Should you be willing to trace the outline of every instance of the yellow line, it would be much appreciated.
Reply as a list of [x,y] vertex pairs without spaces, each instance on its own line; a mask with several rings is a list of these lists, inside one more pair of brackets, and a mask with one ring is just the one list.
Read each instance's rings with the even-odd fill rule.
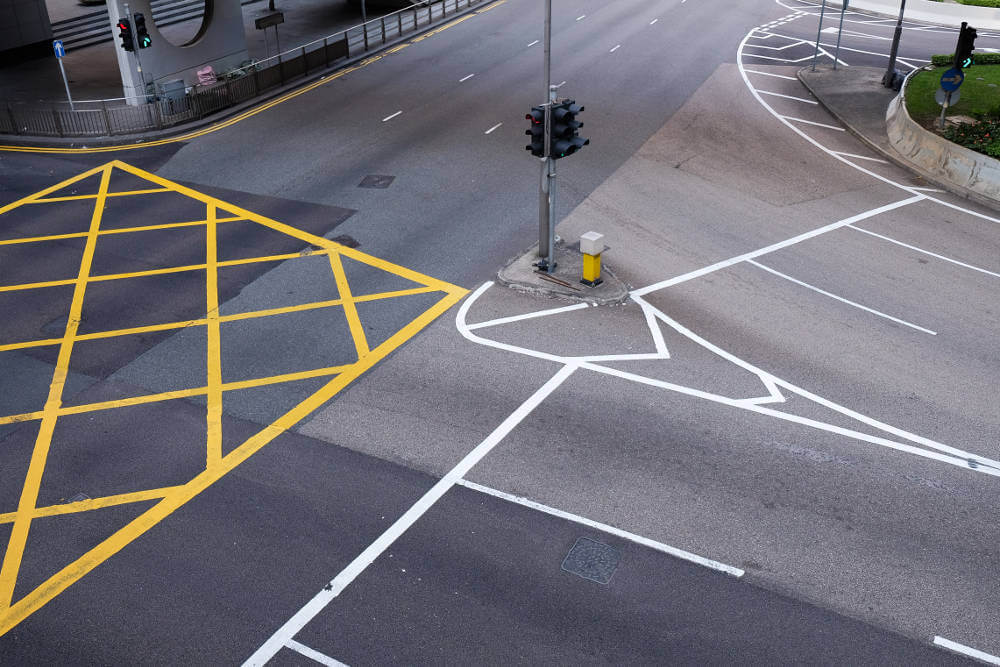
[[[172,223],[167,223],[136,227],[100,230],[98,235],[102,236],[156,230],[197,226],[206,225],[206,220]],[[84,238],[89,234],[86,232],[64,234],[34,237],[27,237],[5,240],[0,240],[0,245],[10,245],[78,238]],[[218,218],[215,222],[220,223],[243,220],[243,218],[235,217]]]
[[[28,202],[33,204],[79,200],[96,198],[98,194],[90,194],[86,195],[78,195],[38,199]],[[105,195],[108,197],[115,197],[167,192],[172,190],[161,188],[156,189],[149,189],[132,191],[116,192],[110,192]]]
[[[164,487],[166,488],[155,489],[98,498],[37,508],[33,514],[33,518],[47,517],[88,511],[118,505],[151,500],[161,499],[180,487]],[[16,512],[0,514],[0,524],[11,523],[17,516]]]
[[81,174],[70,178],[33,194],[0,207],[0,215],[1,215],[12,209],[31,202],[52,192],[56,191],[106,169],[107,165],[105,164],[86,171]]
[[350,287],[342,263],[340,255],[336,253],[329,253],[329,259],[343,305],[344,311],[355,346],[359,360],[364,358],[370,351],[361,321],[355,304],[352,299]]
[[26,544],[30,523],[35,509],[42,478],[61,401],[74,341],[79,325],[84,295],[95,249],[111,171],[110,163],[102,172],[99,194],[96,200],[89,233],[75,286],[68,319],[58,356],[34,449],[18,505],[17,516],[14,522],[0,573],[0,609],[10,606],[18,573]]
[[217,236],[217,228],[215,223],[216,209],[214,204],[207,204],[206,262],[207,364],[207,468],[216,467],[222,458],[222,382],[221,359],[221,334],[219,318]]
[[507,0],[499,0],[495,2],[484,8],[475,12],[477,14],[481,14],[489,11],[505,3]]

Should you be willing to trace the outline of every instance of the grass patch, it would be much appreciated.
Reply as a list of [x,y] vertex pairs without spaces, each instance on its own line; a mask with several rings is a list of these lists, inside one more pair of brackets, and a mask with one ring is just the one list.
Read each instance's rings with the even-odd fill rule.
[[[983,120],[1000,120],[1000,66],[988,65],[974,65],[965,71],[965,79],[960,89],[961,97],[960,101],[949,108],[948,115],[959,114]],[[920,71],[910,79],[906,92],[907,109],[914,120],[926,127],[931,127],[939,117],[941,108],[935,100],[935,93],[940,86],[940,78],[947,68],[936,68],[929,71]]]

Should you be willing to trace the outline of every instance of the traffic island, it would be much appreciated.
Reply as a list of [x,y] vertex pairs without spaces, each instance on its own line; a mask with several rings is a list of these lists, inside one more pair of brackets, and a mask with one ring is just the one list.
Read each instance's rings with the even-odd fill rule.
[[498,272],[498,283],[522,292],[589,303],[595,305],[615,305],[624,303],[628,299],[629,286],[621,280],[605,265],[600,270],[601,281],[595,287],[580,283],[584,275],[585,256],[581,253],[580,242],[568,243],[558,239],[555,246],[556,269],[551,273],[542,272],[534,265],[539,261],[537,245],[512,260]]

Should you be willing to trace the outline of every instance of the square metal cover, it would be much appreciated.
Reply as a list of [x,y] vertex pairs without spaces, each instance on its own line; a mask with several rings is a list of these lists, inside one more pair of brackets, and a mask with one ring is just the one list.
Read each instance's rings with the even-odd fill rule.
[[569,552],[561,565],[561,569],[601,584],[608,584],[617,568],[621,559],[621,555],[618,549],[585,537],[580,537]]

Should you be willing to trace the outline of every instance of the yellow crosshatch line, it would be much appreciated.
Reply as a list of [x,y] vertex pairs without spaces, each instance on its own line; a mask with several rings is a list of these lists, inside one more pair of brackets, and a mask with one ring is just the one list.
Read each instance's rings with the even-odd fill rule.
[[[98,234],[101,236],[108,235],[186,227],[205,225],[207,220],[199,220],[174,223],[168,223],[116,229],[99,230]],[[11,245],[40,242],[88,237],[88,232],[77,232],[53,235],[0,240],[0,245]],[[238,217],[217,218],[216,223],[237,221],[244,220]]]
[[[36,286],[73,285],[73,292],[66,327],[62,337],[2,345],[0,351],[58,345],[58,355],[44,407],[34,412],[0,417],[0,425],[37,419],[39,428],[16,511],[0,514],[0,523],[12,526],[0,571],[0,637],[49,601],[320,406],[459,301],[467,290],[264,217],[116,160],[90,170],[0,208],[0,216],[24,204],[44,205],[69,198],[49,195],[93,175],[100,174],[99,190],[94,195],[72,195],[73,199],[93,199],[94,205],[89,231],[58,238],[85,238],[86,242],[76,279],[31,284]],[[60,417],[204,395],[206,406],[206,469],[183,485],[143,490],[45,507],[36,506],[55,427]],[[205,326],[208,333],[205,386],[74,406],[63,406],[63,391],[75,342],[155,331],[176,330],[191,326]],[[220,323],[245,320],[314,309],[340,307],[344,312],[359,359],[353,363],[227,383],[222,382]],[[204,270],[208,276],[204,296],[205,318],[86,334],[78,333],[86,289],[94,281],[119,280],[142,275],[161,275],[182,270]],[[329,258],[332,277],[341,295],[338,299],[228,315],[219,314],[217,270],[223,266],[297,258],[321,253]],[[13,596],[32,520],[41,517],[75,514],[104,507],[142,502],[155,502],[149,509],[16,601]],[[137,232],[152,228],[205,225],[206,261],[201,265],[104,276],[89,275],[97,245],[103,234]],[[225,455],[221,451],[222,396],[228,391],[321,377],[330,379],[317,391]],[[100,230],[106,198],[168,191],[195,199],[207,206],[204,220],[131,228],[127,230]],[[219,262],[216,230],[219,223],[236,220],[250,221],[295,238],[320,250]],[[442,298],[379,345],[370,349],[356,303],[439,292]],[[344,256],[416,283],[419,287],[357,296],[348,281],[342,262]],[[158,187],[119,193],[109,191],[110,178],[117,169],[139,177]],[[32,237],[1,242],[8,245],[56,237]]]

